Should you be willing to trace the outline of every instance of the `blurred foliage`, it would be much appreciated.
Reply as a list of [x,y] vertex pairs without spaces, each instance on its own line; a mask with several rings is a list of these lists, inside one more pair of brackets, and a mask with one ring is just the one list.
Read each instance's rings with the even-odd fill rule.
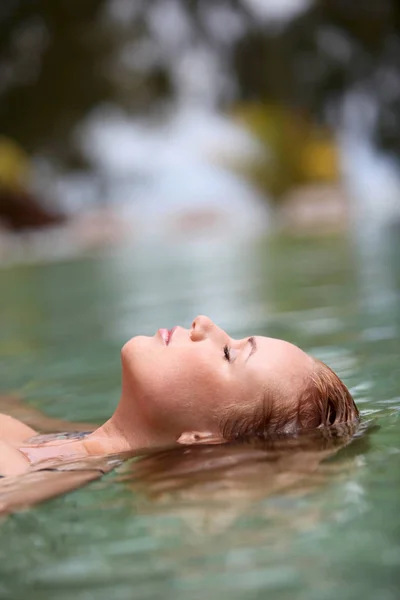
[[[245,0],[172,0],[86,0],[82,2],[61,0],[2,0],[0,8],[0,133],[14,139],[29,152],[44,152],[55,161],[78,165],[85,161],[74,139],[74,128],[91,109],[103,103],[113,103],[132,113],[160,111],[167,101],[179,100],[179,78],[176,73],[181,60],[193,49],[203,48],[217,60],[221,80],[227,81],[216,93],[215,102],[224,109],[239,104],[238,112],[247,111],[249,124],[256,121],[262,137],[274,140],[276,179],[272,186],[278,193],[281,186],[279,171],[293,181],[306,177],[305,171],[310,172],[310,157],[319,156],[321,150],[325,157],[316,169],[324,179],[332,168],[326,165],[334,160],[330,142],[325,138],[306,151],[302,166],[294,166],[291,138],[299,136],[301,127],[279,138],[281,126],[285,131],[292,126],[290,114],[301,115],[321,132],[321,125],[337,126],[341,121],[342,97],[351,90],[361,91],[375,102],[378,113],[373,134],[377,145],[400,153],[400,7],[394,0],[359,0],[355,3],[343,0],[318,0],[305,12],[293,18],[288,24],[277,26],[260,18]],[[177,26],[172,39],[166,42],[167,25],[171,26],[171,15],[177,15]],[[267,107],[264,115],[250,116],[254,105]],[[215,26],[216,18],[221,24],[233,22],[233,27]],[[166,26],[154,27],[157,20]]]
[[300,179],[298,155],[298,151],[300,142],[299,137],[300,132],[294,119],[281,107],[272,105],[244,103],[238,106],[235,112],[238,119],[247,126],[263,145],[266,150],[266,162],[255,162],[250,166],[252,179],[263,189],[268,189],[274,198],[278,197]]
[[0,189],[5,188],[13,190],[16,189],[23,189],[28,179],[30,172],[29,158],[20,146],[13,141],[3,136],[0,136]]
[[68,159],[73,141],[71,134],[74,126],[88,110],[102,100],[112,97],[111,87],[100,66],[110,48],[98,27],[92,27],[105,0],[86,0],[82,2],[71,2],[67,0],[2,0],[0,11],[0,61],[1,69],[0,122],[1,132],[17,140],[30,152],[44,148],[55,157],[64,160]]
[[[265,147],[265,161],[254,161],[250,166],[244,165],[245,172],[263,191],[271,193],[274,199],[278,199],[294,186],[314,182],[334,182],[338,177],[337,151],[334,138],[329,129],[318,126],[311,120],[277,105],[243,103],[237,106],[234,111],[235,118],[245,125]],[[240,169],[242,165],[235,165],[236,169]]]
[[287,76],[291,83],[291,93],[287,99],[292,105],[304,107],[317,119],[326,120],[337,126],[341,119],[341,102],[345,94],[352,91],[363,94],[373,102],[377,111],[375,126],[373,133],[376,144],[385,149],[396,153],[400,151],[400,4],[395,0],[359,0],[353,3],[346,0],[319,0],[311,9],[292,22],[283,35],[289,58],[286,62]]

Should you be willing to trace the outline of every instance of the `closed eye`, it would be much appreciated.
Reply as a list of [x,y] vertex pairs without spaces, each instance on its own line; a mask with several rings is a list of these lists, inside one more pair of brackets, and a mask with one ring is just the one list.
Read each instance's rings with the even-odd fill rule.
[[229,349],[228,345],[225,345],[223,349],[224,353],[224,358],[229,362],[231,361],[230,352],[230,347]]
[[224,359],[228,361],[230,363],[232,363],[236,360],[237,356],[237,350],[227,345],[225,345],[223,349],[224,355]]

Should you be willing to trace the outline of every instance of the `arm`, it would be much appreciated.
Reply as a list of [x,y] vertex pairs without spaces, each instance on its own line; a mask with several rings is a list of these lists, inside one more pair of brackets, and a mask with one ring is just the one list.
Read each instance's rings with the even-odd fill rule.
[[16,447],[26,440],[35,435],[36,435],[36,431],[27,425],[8,415],[0,414],[0,441],[9,444],[14,447]]
[[31,471],[17,477],[10,477],[0,480],[0,515],[8,514],[54,497],[59,495],[76,489],[92,481],[101,477],[103,473],[99,470],[74,470],[70,471]]
[[67,462],[59,462],[52,460],[43,461],[35,467],[17,476],[6,477],[0,480],[0,515],[7,514],[47,500],[59,495],[72,491],[100,478],[111,471],[120,464],[121,458],[112,458],[88,457]]
[[[89,423],[71,422],[56,418],[48,417],[37,409],[24,402],[18,396],[11,395],[0,395],[0,413],[6,413],[11,415],[23,423],[34,433],[24,437],[24,440],[34,435],[39,431],[42,433],[52,433],[76,431],[85,431],[95,429],[97,425]],[[1,432],[0,430],[0,440],[1,438]]]
[[0,473],[2,476],[13,475],[18,475],[27,471],[30,465],[28,459],[17,449],[13,447],[9,444],[1,440],[0,441]]

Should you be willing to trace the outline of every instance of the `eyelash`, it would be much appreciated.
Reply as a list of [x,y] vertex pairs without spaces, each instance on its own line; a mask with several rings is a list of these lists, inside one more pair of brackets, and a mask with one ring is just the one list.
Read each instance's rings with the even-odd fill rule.
[[229,345],[225,345],[223,351],[224,349],[224,357],[229,363],[231,360],[230,354],[230,350],[228,346]]

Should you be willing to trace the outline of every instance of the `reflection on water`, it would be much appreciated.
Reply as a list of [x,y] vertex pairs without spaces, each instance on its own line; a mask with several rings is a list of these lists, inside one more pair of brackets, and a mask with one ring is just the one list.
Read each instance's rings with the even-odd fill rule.
[[[207,313],[235,336],[251,333],[267,334],[291,340],[334,366],[352,390],[366,425],[349,445],[338,449],[332,439],[317,448],[294,439],[290,452],[282,440],[273,447],[200,448],[133,459],[98,482],[1,522],[0,595],[7,597],[56,598],[167,598],[259,598],[273,593],[296,599],[397,597],[397,575],[400,561],[399,542],[398,491],[400,483],[398,431],[400,410],[399,345],[399,249],[394,246],[382,257],[386,276],[379,278],[375,266],[343,240],[278,240],[179,246],[138,245],[75,262],[4,269],[0,274],[2,291],[1,299],[0,378],[4,391],[13,391],[51,416],[98,422],[110,415],[119,396],[119,349],[126,339],[137,332],[152,334],[161,325],[188,324],[197,313]],[[391,302],[365,301],[374,297],[391,298]]]
[[[295,437],[279,436],[263,441],[255,441],[218,446],[203,446],[171,449],[155,452],[138,458],[123,468],[121,480],[135,493],[142,497],[141,511],[148,513],[158,512],[160,503],[167,512],[185,514],[188,509],[190,515],[199,514],[201,528],[197,522],[188,522],[188,527],[193,527],[200,533],[215,533],[226,528],[240,517],[253,509],[254,502],[259,502],[270,496],[299,496],[307,494],[324,484],[330,474],[338,471],[337,467],[327,462],[321,465],[322,461],[332,456],[352,441],[359,427],[344,425],[335,429],[320,431],[304,432]],[[365,426],[357,432],[360,438]],[[362,440],[365,451],[366,436]],[[208,521],[207,530],[202,521]],[[345,464],[341,461],[341,474]],[[357,444],[353,440],[353,451]],[[275,506],[274,512],[280,509]]]

